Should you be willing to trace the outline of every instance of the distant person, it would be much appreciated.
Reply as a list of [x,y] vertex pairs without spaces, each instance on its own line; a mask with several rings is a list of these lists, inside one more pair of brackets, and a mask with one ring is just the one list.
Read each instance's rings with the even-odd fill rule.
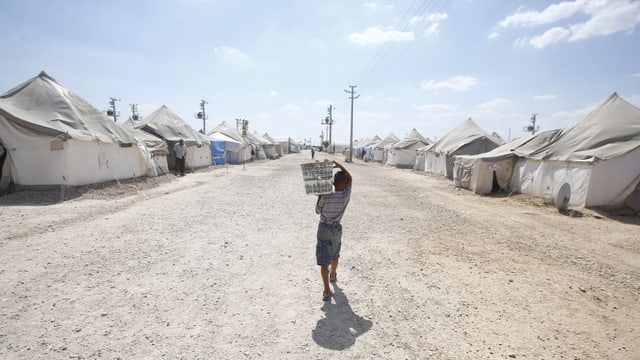
[[311,147],[311,158],[314,159],[315,153],[315,151],[313,147]]
[[321,276],[323,283],[323,301],[331,301],[332,293],[328,283],[337,281],[337,270],[341,247],[342,229],[341,220],[344,214],[350,199],[352,183],[352,178],[350,174],[342,165],[333,160],[334,168],[338,168],[341,170],[335,173],[333,182],[335,189],[333,193],[318,196],[315,210],[320,216],[317,232],[316,257],[318,266],[320,266]]
[[180,176],[185,176],[185,164],[187,152],[187,148],[185,144],[183,139],[180,139],[178,143],[175,144],[173,148],[173,152],[176,162],[175,176],[178,176],[178,171],[180,174]]

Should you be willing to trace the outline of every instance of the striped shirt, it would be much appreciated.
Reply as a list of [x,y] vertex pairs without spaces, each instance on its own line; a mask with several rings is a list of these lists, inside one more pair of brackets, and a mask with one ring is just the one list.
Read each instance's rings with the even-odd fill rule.
[[316,207],[316,213],[320,215],[320,222],[330,224],[339,224],[349,202],[351,193],[351,189],[346,189],[341,192],[334,192],[331,194],[321,195]]

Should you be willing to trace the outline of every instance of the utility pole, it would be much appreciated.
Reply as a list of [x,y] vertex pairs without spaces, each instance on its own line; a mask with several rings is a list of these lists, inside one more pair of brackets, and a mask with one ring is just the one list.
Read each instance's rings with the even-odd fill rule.
[[132,116],[131,117],[132,120],[136,121],[141,119],[137,111],[137,104],[129,104],[131,109]]
[[350,85],[349,84],[350,90],[344,90],[345,92],[350,94],[351,105],[350,116],[350,141],[349,154],[349,158],[348,162],[352,162],[353,154],[353,116],[354,100],[360,97],[360,95],[355,96],[355,88],[358,86]]
[[533,136],[539,129],[539,125],[537,128],[536,125],[536,119],[538,114],[537,113],[533,113],[530,119],[531,123],[532,124],[522,129],[527,132],[531,132]]
[[206,127],[205,123],[208,117],[208,116],[205,111],[205,105],[209,103],[204,100],[201,100],[200,105],[201,112],[196,113],[196,118],[198,119],[202,119],[203,122],[202,133],[206,135]]
[[332,116],[332,112],[333,106],[331,105],[329,105],[328,110],[328,116],[329,134],[329,141],[330,147],[332,144],[332,125],[334,124]]
[[[241,128],[241,133],[246,147],[247,140],[246,142],[246,136],[248,132],[249,122],[248,120],[242,119],[236,119],[236,130],[240,130],[237,128]],[[243,170],[247,169],[246,168],[246,159],[244,159],[243,164]]]
[[332,126],[334,123],[332,116],[332,110],[334,109],[332,105],[329,105],[328,110],[328,116],[321,120],[321,125],[325,125],[327,126],[328,134],[329,147],[331,146],[332,142]]
[[119,117],[119,112],[116,111],[116,102],[122,100],[111,97],[109,103],[109,104],[111,107],[111,109],[108,109],[106,112],[108,116],[112,116],[114,120],[114,122],[117,122],[117,118]]

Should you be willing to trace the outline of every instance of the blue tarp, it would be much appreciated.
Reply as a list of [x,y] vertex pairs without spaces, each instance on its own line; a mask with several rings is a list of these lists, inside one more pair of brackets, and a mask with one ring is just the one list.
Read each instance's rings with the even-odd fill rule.
[[212,141],[211,146],[211,152],[212,164],[215,165],[219,165],[224,164],[226,163],[225,150],[225,142],[223,141]]

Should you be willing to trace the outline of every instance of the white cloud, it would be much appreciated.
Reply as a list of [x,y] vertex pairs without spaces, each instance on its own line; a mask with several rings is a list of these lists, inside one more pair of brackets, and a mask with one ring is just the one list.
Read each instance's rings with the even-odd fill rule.
[[282,106],[282,110],[286,111],[287,112],[296,112],[300,111],[301,108],[298,106],[294,104],[288,103],[290,104],[284,104],[286,105]]
[[435,36],[439,35],[439,24],[448,18],[448,13],[433,13],[428,15],[422,16],[415,16],[409,20],[409,24],[416,26],[423,24],[420,26],[426,26],[426,29],[422,32],[427,36]]
[[493,111],[498,109],[502,109],[510,105],[511,105],[511,101],[508,100],[503,98],[497,98],[483,103],[482,103],[476,106],[474,112],[477,111]]
[[558,97],[554,94],[548,94],[546,95],[534,95],[534,100],[545,101],[554,100]]
[[391,27],[384,28],[379,25],[369,28],[360,33],[352,33],[347,37],[350,41],[363,46],[370,45],[377,45],[389,42],[403,42],[412,41],[416,38],[412,31],[406,32],[395,30]]
[[636,95],[625,96],[621,96],[630,103],[639,108],[640,108],[640,94],[634,94]]
[[227,63],[236,64],[240,63],[245,64],[249,62],[249,56],[237,49],[225,46],[215,47],[214,52],[217,58],[221,61]]
[[488,39],[493,39],[497,38],[500,34],[497,32],[492,32],[488,35]]
[[448,14],[446,13],[431,13],[433,14],[429,14],[426,18],[427,21],[432,22],[441,22],[447,19],[448,18]]
[[328,100],[317,100],[313,102],[313,105],[319,105],[317,106],[327,107],[332,104],[332,102]]
[[358,118],[360,118],[368,120],[373,120],[388,119],[391,117],[391,113],[387,112],[357,112]]
[[640,78],[640,73],[635,73],[631,76]]
[[445,89],[449,89],[455,91],[465,91],[474,86],[479,82],[475,77],[467,76],[456,76],[442,81],[436,81],[432,80],[426,81],[421,84],[422,89],[426,90]]
[[540,12],[538,11],[530,11],[518,12],[509,16],[498,23],[502,27],[509,27],[513,26],[518,27],[529,27],[553,23],[570,17],[581,11],[588,1],[586,0],[578,0],[571,2],[562,2],[558,4],[549,5],[546,9]]
[[528,42],[532,47],[540,49],[545,47],[548,45],[556,43],[568,38],[570,35],[569,31],[561,27],[555,27],[548,30],[541,35],[531,38]]
[[458,112],[458,107],[455,105],[436,103],[434,104],[430,104],[420,105],[416,106],[416,110],[422,113],[437,114],[445,113]]
[[378,5],[377,3],[373,2],[369,2],[367,3],[363,3],[362,6],[366,8],[374,10],[377,9]]
[[269,95],[270,93],[270,96],[274,97],[278,97],[279,95],[279,93],[278,92],[274,90],[270,90]]
[[429,26],[425,31],[425,34],[429,36],[430,35],[435,35],[435,36],[439,35],[439,31],[438,28],[439,24],[438,23],[434,23],[430,25]]
[[587,20],[569,25],[556,26],[547,30],[541,35],[534,36],[530,38],[518,39],[513,43],[518,46],[526,44],[536,48],[543,48],[549,45],[567,41],[585,40],[597,36],[605,36],[620,32],[631,33],[640,22],[640,2],[629,0],[577,0],[570,2],[566,1],[551,5],[542,11],[519,11],[499,22],[499,26],[504,28],[511,27],[530,27],[547,25],[571,18],[579,14],[586,16]]
[[587,39],[596,36],[604,36],[619,32],[623,32],[632,31],[640,22],[640,2],[629,3],[625,1],[606,1],[601,3],[593,1],[589,3],[585,10],[586,13],[592,17],[589,20],[580,24],[572,25],[570,28],[572,34],[569,40],[573,41]]
[[392,10],[395,8],[394,5],[386,4],[388,5],[381,5],[375,2],[369,2],[367,3],[363,3],[362,6],[371,10],[376,10],[380,8],[382,8],[388,10]]

